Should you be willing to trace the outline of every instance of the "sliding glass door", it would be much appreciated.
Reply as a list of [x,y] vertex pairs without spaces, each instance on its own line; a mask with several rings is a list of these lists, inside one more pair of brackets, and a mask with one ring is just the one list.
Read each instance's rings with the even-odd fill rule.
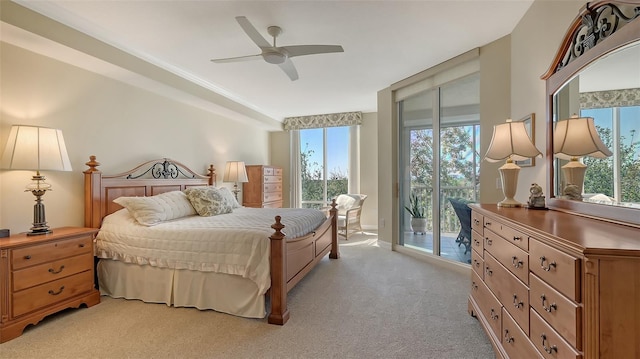
[[[470,261],[470,234],[464,233],[471,220],[466,215],[466,203],[477,200],[479,161],[479,76],[475,74],[421,92],[406,98],[398,103],[401,133],[400,144],[401,181],[400,194],[402,212],[399,244],[421,250],[431,254],[466,263]],[[463,203],[458,212],[454,208],[455,203]],[[423,220],[416,220],[422,214]]]

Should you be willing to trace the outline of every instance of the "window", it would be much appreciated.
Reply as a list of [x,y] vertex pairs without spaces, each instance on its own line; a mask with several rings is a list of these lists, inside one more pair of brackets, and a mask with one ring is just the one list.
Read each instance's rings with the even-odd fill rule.
[[349,193],[350,155],[350,148],[358,146],[350,146],[350,133],[356,130],[357,126],[343,126],[339,127],[330,127],[299,130],[301,191],[302,208],[320,208],[326,206],[333,198],[342,193]]

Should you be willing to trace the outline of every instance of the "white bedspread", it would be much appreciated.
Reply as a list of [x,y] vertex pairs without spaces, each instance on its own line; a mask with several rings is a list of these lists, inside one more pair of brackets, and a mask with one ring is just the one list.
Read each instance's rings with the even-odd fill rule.
[[125,208],[106,217],[97,236],[95,250],[98,258],[111,259],[131,263],[166,268],[195,270],[239,275],[255,282],[262,294],[270,287],[269,261],[270,245],[269,236],[275,232],[269,227],[275,222],[274,217],[279,214],[282,218],[281,223],[285,225],[283,232],[290,238],[299,237],[316,229],[326,218],[322,211],[306,209],[268,209],[243,207],[236,209],[231,213],[209,217],[191,216],[163,223],[150,227],[139,225]]

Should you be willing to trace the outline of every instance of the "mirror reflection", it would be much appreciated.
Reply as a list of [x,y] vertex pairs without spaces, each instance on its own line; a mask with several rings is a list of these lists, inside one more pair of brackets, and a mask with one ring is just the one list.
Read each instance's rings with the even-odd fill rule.
[[554,125],[575,115],[579,117],[592,118],[599,137],[613,155],[603,158],[597,158],[586,156],[577,158],[586,168],[581,196],[570,195],[565,188],[573,182],[568,172],[559,170],[571,160],[556,158],[554,162],[554,191],[560,198],[603,204],[640,208],[640,43],[637,42],[616,51],[595,61],[562,87],[553,97],[553,105]]

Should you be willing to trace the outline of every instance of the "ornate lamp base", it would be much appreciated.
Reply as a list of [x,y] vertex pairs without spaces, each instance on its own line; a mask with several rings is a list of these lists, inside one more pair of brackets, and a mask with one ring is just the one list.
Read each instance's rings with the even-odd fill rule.
[[36,203],[34,206],[34,215],[33,226],[30,228],[31,232],[27,232],[27,236],[31,236],[52,233],[52,231],[47,224],[45,214],[45,207],[41,198],[46,192],[46,191],[51,189],[51,185],[45,182],[44,176],[40,176],[39,171],[32,179],[32,183],[28,185],[26,191],[30,191],[36,198]]

